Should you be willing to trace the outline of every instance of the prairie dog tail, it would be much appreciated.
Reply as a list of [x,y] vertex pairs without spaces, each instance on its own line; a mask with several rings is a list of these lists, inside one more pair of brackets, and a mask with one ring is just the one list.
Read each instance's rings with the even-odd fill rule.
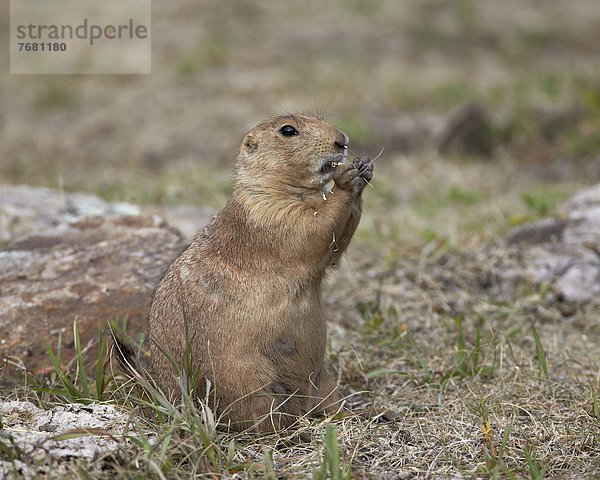
[[138,381],[143,377],[143,373],[145,370],[139,358],[130,342],[124,339],[122,335],[117,333],[112,328],[110,329],[114,347],[112,352],[122,370],[134,380]]

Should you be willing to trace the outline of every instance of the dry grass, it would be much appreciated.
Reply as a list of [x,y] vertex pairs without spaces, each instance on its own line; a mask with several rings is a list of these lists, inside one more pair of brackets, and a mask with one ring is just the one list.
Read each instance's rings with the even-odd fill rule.
[[[513,262],[509,253],[497,248],[486,247],[477,254],[459,254],[452,252],[427,265],[403,260],[401,268],[377,278],[360,273],[350,285],[347,277],[335,288],[351,287],[345,292],[369,292],[368,296],[355,294],[355,302],[372,302],[364,320],[345,318],[348,324],[361,325],[347,339],[355,347],[338,355],[343,384],[370,390],[376,404],[397,411],[397,422],[392,425],[377,425],[356,440],[362,446],[354,464],[364,473],[375,476],[396,473],[442,476],[524,477],[541,478],[566,475],[570,478],[585,474],[591,477],[600,473],[600,459],[598,403],[599,372],[600,304],[589,305],[566,317],[561,312],[566,306],[548,304],[538,289],[510,298],[486,279],[486,288],[481,287],[483,272],[493,275]],[[536,348],[535,333],[539,336],[543,351]],[[535,455],[535,462],[529,466],[526,455]]]

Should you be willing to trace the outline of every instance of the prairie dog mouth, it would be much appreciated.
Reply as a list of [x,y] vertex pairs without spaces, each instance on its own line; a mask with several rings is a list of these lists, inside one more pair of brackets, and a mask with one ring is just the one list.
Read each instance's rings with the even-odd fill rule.
[[340,153],[328,156],[322,161],[320,169],[320,173],[327,175],[328,174],[332,174],[335,170],[338,165],[343,164],[346,160],[346,150],[344,153]]

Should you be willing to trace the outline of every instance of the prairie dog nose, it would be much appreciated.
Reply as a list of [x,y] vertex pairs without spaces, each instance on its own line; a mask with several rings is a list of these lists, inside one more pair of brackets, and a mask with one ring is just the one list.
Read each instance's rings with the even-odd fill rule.
[[337,137],[335,141],[335,145],[341,148],[347,149],[348,143],[349,143],[349,139],[347,135],[343,132],[339,131]]

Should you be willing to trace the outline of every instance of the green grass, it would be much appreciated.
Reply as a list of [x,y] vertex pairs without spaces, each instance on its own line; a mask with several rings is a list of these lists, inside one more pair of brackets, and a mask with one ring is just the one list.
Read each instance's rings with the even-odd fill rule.
[[104,360],[107,344],[106,335],[104,329],[100,327],[97,339],[98,357],[95,368],[95,375],[91,384],[86,369],[84,356],[81,345],[79,332],[76,319],[73,324],[73,337],[76,356],[71,362],[76,364],[75,375],[72,379],[61,364],[62,350],[62,338],[60,334],[56,351],[46,342],[47,353],[54,368],[53,376],[58,380],[58,386],[53,388],[40,388],[40,392],[50,393],[68,402],[90,403],[105,400],[106,373]]
[[527,207],[528,211],[536,217],[541,218],[550,216],[554,214],[560,201],[564,198],[564,192],[557,190],[553,190],[543,187],[532,192],[524,193],[522,196],[522,202]]
[[325,447],[325,451],[322,457],[321,466],[318,470],[313,470],[312,475],[313,480],[325,480],[329,478],[332,480],[348,480],[353,479],[350,466],[344,467],[341,463],[337,434],[334,427],[331,425],[327,425],[323,442]]
[[546,478],[546,468],[542,465],[540,463],[537,457],[536,451],[534,447],[525,447],[523,450],[523,454],[527,463],[529,475],[529,478],[533,480],[540,480]]
[[510,422],[502,434],[500,446],[493,444],[493,433],[491,424],[486,424],[486,429],[483,435],[490,434],[484,438],[486,459],[485,464],[482,468],[482,472],[490,476],[488,478],[495,479],[508,478],[513,479],[517,477],[508,466],[504,464],[504,456],[507,451],[507,446],[511,431],[513,422]]
[[540,375],[544,377],[548,377],[548,372],[547,357],[541,341],[538,332],[533,325],[531,328],[532,333],[535,343],[536,355],[538,362]]

